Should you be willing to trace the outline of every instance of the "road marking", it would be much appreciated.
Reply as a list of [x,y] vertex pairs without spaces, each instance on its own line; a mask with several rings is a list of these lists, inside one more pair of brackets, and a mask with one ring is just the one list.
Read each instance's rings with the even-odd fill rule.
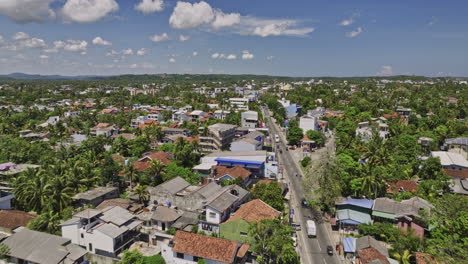
[[325,259],[324,257],[323,259],[322,259],[325,264],[327,264],[326,260]]
[[321,253],[322,250],[320,246],[320,244],[318,240],[318,238],[316,241],[318,245],[319,250]]

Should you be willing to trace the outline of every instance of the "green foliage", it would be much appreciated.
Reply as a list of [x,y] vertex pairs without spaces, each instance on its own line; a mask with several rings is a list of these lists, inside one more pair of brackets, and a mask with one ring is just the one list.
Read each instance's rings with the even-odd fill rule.
[[315,141],[318,146],[323,146],[325,143],[325,138],[324,134],[318,131],[310,130],[306,132],[306,136],[311,140]]
[[261,221],[252,223],[249,228],[249,236],[255,240],[251,245],[252,252],[258,255],[257,261],[260,263],[295,264],[300,263],[299,258],[295,250],[291,236],[293,230],[288,226],[282,223],[277,219],[265,219]]
[[193,172],[190,168],[186,168],[178,165],[174,162],[172,162],[168,164],[166,168],[166,172],[163,176],[164,181],[167,181],[176,177],[179,176],[183,178],[191,184],[196,185],[200,182],[200,179],[198,174]]
[[252,199],[259,199],[263,201],[277,210],[281,212],[284,210],[284,204],[281,186],[279,184],[273,183],[268,184],[262,183],[257,183],[253,189],[251,191]]
[[0,259],[1,259],[5,258],[8,253],[10,252],[10,248],[8,246],[4,244],[0,244]]
[[303,130],[300,128],[296,126],[294,126],[288,130],[287,138],[289,145],[296,145],[300,142],[303,137]]
[[155,255],[151,256],[147,256],[143,257],[143,264],[166,264],[166,262],[164,258],[160,255]]
[[42,232],[46,232],[51,234],[60,235],[61,230],[59,225],[62,219],[59,214],[60,213],[54,213],[50,211],[48,212],[44,212],[35,219],[29,222],[27,226],[29,229],[38,231]]
[[119,263],[122,264],[142,264],[144,263],[143,256],[138,250],[135,249],[131,251],[127,250],[125,250],[123,254],[122,261]]
[[308,156],[304,157],[301,161],[301,163],[302,167],[306,168],[307,167],[311,164],[311,158]]
[[197,262],[197,264],[207,264],[205,260],[203,259],[199,259]]

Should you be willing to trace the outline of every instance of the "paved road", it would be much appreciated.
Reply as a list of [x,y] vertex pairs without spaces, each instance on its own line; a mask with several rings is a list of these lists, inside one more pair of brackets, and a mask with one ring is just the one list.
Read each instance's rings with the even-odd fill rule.
[[[340,264],[340,261],[336,255],[335,251],[333,256],[327,255],[326,249],[327,245],[333,245],[329,233],[327,232],[325,224],[316,222],[317,226],[317,238],[307,238],[306,221],[309,219],[314,219],[314,215],[320,214],[320,212],[313,212],[311,209],[302,207],[301,202],[304,197],[304,193],[301,184],[301,171],[298,165],[291,156],[290,152],[286,151],[287,145],[285,139],[272,119],[267,108],[264,108],[264,115],[267,121],[270,132],[270,136],[274,139],[274,135],[279,135],[280,139],[279,148],[283,150],[278,152],[280,164],[285,170],[285,175],[288,178],[291,195],[290,206],[295,210],[295,221],[299,221],[301,225],[301,230],[298,234],[299,238],[299,251],[301,258],[301,263],[312,264]],[[296,173],[299,177],[295,177]],[[277,143],[274,143],[276,148]]]

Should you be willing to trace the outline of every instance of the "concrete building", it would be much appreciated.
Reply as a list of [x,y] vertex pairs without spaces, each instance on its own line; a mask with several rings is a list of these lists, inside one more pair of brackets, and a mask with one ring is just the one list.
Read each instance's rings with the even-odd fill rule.
[[208,127],[208,135],[204,136],[200,136],[200,144],[199,144],[201,152],[212,152],[221,151],[227,149],[233,140],[235,136],[237,126],[228,124],[217,123]]
[[136,219],[136,217],[126,210],[119,206],[108,207],[102,210],[91,209],[87,209],[74,215],[71,219],[66,221],[61,224],[62,233],[62,237],[69,239],[74,243],[86,248],[90,252],[101,255],[111,257],[115,257],[131,245],[140,234],[137,230],[141,227],[142,222]]
[[72,197],[72,199],[76,201],[79,206],[91,205],[96,207],[97,206],[105,200],[117,198],[119,197],[119,192],[117,187],[100,187],[92,189],[91,189],[85,192],[79,193]]
[[231,143],[230,151],[236,152],[237,151],[259,151],[263,149],[265,135],[263,133],[256,131],[254,131]]
[[239,111],[248,111],[249,109],[248,102],[249,104],[249,99],[247,98],[229,98],[229,102],[232,110]]
[[5,255],[9,263],[27,263],[50,264],[62,264],[66,263],[75,264],[79,264],[86,260],[86,250],[78,246],[79,245],[70,244],[71,240],[69,239],[54,235],[31,230],[25,228],[5,239],[1,244],[6,245],[9,249],[8,253]]
[[463,137],[465,138],[449,138],[445,140],[445,145],[448,151],[450,152],[457,153],[461,155],[466,159],[468,159],[468,137]]
[[258,112],[254,111],[247,111],[241,113],[241,126],[244,128],[257,128],[258,126]]
[[319,125],[318,118],[313,116],[305,115],[301,117],[300,116],[299,125],[299,126],[303,131],[305,133],[310,130],[317,131],[319,130]]
[[8,210],[12,209],[11,204],[11,200],[15,198],[15,196],[11,191],[14,189],[7,187],[0,187],[0,210]]

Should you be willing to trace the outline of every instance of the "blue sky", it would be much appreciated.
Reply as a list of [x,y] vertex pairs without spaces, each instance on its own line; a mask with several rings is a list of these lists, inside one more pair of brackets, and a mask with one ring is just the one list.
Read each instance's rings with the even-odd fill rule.
[[131,73],[197,73],[260,74],[298,76],[357,76],[411,74],[431,76],[468,76],[468,2],[463,0],[398,0],[386,1],[364,0],[281,0],[181,1],[163,0],[0,0],[0,74],[19,72],[44,74],[83,75],[107,75]]

